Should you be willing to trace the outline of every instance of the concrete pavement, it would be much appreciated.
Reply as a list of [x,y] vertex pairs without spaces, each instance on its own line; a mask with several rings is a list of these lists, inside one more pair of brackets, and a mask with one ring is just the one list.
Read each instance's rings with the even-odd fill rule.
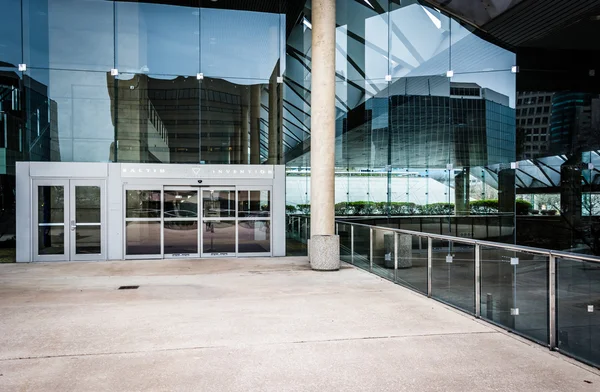
[[[89,263],[2,264],[0,268],[0,391],[556,391],[597,391],[600,386],[599,372],[412,292],[363,271],[345,265],[339,272],[312,272],[302,256],[298,258],[128,261]],[[138,290],[116,290],[121,285],[140,285]]]

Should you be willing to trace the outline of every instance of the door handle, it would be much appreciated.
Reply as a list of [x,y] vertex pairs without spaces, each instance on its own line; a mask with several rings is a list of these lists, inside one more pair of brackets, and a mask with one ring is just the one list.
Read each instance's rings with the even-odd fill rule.
[[73,219],[70,224],[71,230],[71,231],[75,231],[75,230],[77,226],[75,221]]

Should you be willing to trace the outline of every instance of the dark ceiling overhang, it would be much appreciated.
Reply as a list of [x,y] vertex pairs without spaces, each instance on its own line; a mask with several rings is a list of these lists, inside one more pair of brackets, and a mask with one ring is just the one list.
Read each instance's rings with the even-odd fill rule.
[[516,50],[521,47],[532,47],[589,50],[600,50],[600,43],[591,32],[600,33],[600,0],[485,0],[481,1],[465,0],[425,0],[425,2],[477,28],[478,34],[509,49]]

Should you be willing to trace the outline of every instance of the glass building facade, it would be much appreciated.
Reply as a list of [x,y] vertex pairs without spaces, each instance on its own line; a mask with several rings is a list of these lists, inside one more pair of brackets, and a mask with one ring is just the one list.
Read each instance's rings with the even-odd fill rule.
[[[152,1],[0,0],[0,131],[1,241],[8,245],[15,240],[15,161],[216,164],[285,164],[287,168],[286,204],[289,213],[307,213],[310,202],[311,72],[311,2],[285,0],[227,2],[206,0]],[[527,215],[530,220],[523,232],[532,233],[545,226],[534,210],[555,210],[556,217],[570,216],[563,209],[570,204],[582,229],[570,230],[569,240],[559,248],[587,247],[597,213],[593,165],[598,155],[578,142],[598,126],[598,95],[579,96],[565,92],[517,93],[519,73],[515,73],[516,53],[485,40],[470,27],[422,1],[338,0],[336,22],[336,147],[336,215],[398,220],[400,227],[427,231],[429,222],[444,234],[473,237],[473,224],[503,228],[489,239],[551,247],[553,240],[535,242],[536,233],[519,240],[519,216]],[[543,127],[550,146],[533,155],[535,122]],[[526,97],[541,95],[540,113],[522,112]],[[554,146],[567,138],[577,147],[565,152]],[[559,195],[557,203],[537,203],[554,194]],[[575,186],[563,187],[560,179],[568,177]],[[584,171],[565,170],[565,161]]]

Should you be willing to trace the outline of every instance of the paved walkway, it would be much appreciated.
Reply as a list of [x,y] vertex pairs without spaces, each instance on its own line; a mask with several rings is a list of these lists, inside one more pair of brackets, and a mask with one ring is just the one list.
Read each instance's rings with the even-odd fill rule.
[[[0,264],[0,391],[389,391],[600,391],[600,373],[534,344],[512,336],[464,314],[370,274],[347,266],[338,272],[312,272],[302,258],[260,259],[130,261],[93,263]],[[121,285],[140,285],[138,290],[116,290]]]

